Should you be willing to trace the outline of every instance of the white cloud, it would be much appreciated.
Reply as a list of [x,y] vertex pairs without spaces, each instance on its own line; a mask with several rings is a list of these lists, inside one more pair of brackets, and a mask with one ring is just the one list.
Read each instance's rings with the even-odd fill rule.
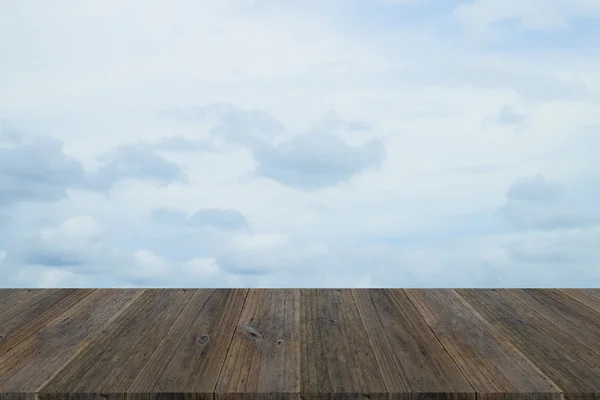
[[205,258],[197,257],[193,259],[188,261],[184,264],[184,268],[192,275],[205,277],[214,275],[220,272],[220,267],[217,263],[215,259],[209,258]]
[[55,228],[49,228],[43,229],[40,233],[40,237],[44,243],[50,245],[53,240],[59,240],[65,238],[71,240],[76,239],[84,241],[97,239],[103,232],[103,227],[93,217],[85,215],[71,218],[61,224]]
[[457,18],[470,29],[475,29],[479,32],[488,28],[495,23],[510,20],[516,20],[523,28],[531,30],[544,30],[566,28],[570,23],[572,18],[583,17],[600,16],[600,6],[597,1],[589,0],[531,0],[527,1],[511,0],[500,2],[489,0],[477,0],[459,5],[454,12]]
[[237,235],[232,238],[232,245],[236,250],[247,251],[255,251],[259,252],[276,248],[280,248],[288,242],[284,236],[276,234],[258,234],[256,235]]
[[158,256],[149,250],[142,249],[134,252],[134,258],[139,268],[137,268],[134,274],[135,276],[164,278],[168,277],[168,261]]

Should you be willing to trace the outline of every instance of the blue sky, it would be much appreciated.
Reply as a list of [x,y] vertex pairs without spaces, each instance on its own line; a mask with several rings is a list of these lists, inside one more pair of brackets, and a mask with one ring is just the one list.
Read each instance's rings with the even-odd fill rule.
[[598,0],[473,0],[468,2],[433,0],[327,0],[296,3],[270,0],[64,2],[59,5],[9,0],[0,18],[0,287],[595,287],[600,285],[600,157],[600,10]]

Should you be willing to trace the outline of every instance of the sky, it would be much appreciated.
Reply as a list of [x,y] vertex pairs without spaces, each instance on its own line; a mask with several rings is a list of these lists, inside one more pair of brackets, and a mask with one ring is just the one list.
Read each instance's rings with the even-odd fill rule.
[[4,0],[0,17],[0,287],[264,287],[422,287],[600,287],[600,47],[600,2],[596,0],[307,0],[300,2],[268,0],[129,0],[37,2],[30,0]]

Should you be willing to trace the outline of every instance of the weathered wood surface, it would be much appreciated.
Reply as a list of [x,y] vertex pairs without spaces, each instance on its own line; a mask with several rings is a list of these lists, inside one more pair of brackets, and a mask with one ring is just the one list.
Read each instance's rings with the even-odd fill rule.
[[481,399],[600,399],[600,289],[24,289],[0,289],[0,400],[17,399],[200,399],[215,400],[270,399],[293,400],[326,399],[380,400],[428,398],[476,400]]

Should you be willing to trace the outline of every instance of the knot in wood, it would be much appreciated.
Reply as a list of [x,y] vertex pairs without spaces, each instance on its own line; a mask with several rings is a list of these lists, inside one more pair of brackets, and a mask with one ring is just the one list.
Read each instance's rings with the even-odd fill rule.
[[197,338],[197,343],[200,344],[204,344],[208,342],[209,340],[209,335],[205,334],[200,336]]
[[262,333],[257,331],[257,330],[252,327],[248,325],[242,325],[241,327],[244,332],[254,340],[262,338]]

